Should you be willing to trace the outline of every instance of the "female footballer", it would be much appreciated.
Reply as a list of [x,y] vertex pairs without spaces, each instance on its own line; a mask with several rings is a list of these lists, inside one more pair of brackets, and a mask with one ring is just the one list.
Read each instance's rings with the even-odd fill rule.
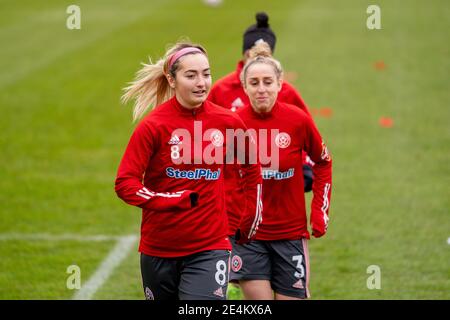
[[[258,43],[251,51],[241,73],[241,82],[251,104],[236,111],[250,131],[254,129],[256,133],[266,130],[266,135],[257,135],[257,142],[260,149],[270,150],[270,163],[264,163],[261,159],[263,182],[263,197],[264,217],[254,241],[244,245],[234,244],[230,279],[239,283],[246,299],[304,299],[309,297],[309,258],[307,241],[309,236],[304,193],[298,190],[303,190],[302,151],[306,151],[315,163],[314,170],[313,196],[311,208],[310,223],[313,236],[320,237],[325,234],[327,228],[331,189],[332,162],[326,146],[311,118],[303,111],[296,106],[280,102],[277,98],[282,86],[282,69],[280,63],[272,57],[269,46],[264,43]],[[238,227],[239,217],[233,217],[233,212],[229,212],[231,232]],[[230,189],[239,185],[241,181],[229,179],[226,183],[231,184]]]
[[[231,245],[227,233],[227,217],[224,204],[223,179],[224,156],[234,146],[227,139],[225,130],[230,128],[246,130],[242,120],[232,112],[206,101],[211,85],[210,69],[206,50],[201,46],[188,43],[178,43],[167,51],[164,57],[154,64],[146,64],[137,74],[136,80],[124,90],[123,101],[135,99],[134,120],[139,119],[145,112],[154,107],[138,124],[131,137],[118,169],[115,185],[116,194],[127,203],[142,208],[141,238],[139,247],[143,285],[146,299],[177,299],[225,299],[229,273],[228,269]],[[245,180],[245,212],[236,235],[242,243],[249,242],[254,235],[262,217],[258,197],[261,193],[260,164],[242,163],[241,167]]]

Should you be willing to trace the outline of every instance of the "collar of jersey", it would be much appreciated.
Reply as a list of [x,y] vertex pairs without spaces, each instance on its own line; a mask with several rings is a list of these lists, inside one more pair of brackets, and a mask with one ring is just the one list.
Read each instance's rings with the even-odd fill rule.
[[206,103],[203,103],[198,107],[194,109],[189,109],[182,106],[176,98],[176,96],[175,95],[172,99],[172,104],[178,112],[182,115],[189,116],[193,116],[198,114],[204,111],[204,104]]
[[259,113],[255,111],[254,110],[250,105],[250,108],[253,114],[256,118],[265,119],[270,118],[275,115],[279,107],[279,105],[278,101],[275,101],[275,103],[273,107],[270,112],[264,113]]

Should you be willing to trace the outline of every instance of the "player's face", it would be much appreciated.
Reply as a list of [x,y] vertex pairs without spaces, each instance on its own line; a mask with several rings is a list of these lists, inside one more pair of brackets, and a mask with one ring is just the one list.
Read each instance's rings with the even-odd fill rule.
[[211,85],[211,77],[209,63],[207,57],[202,54],[189,54],[180,58],[178,70],[176,72],[176,77],[172,82],[174,86],[177,99],[185,108],[194,108],[200,106],[207,98]]
[[281,80],[278,79],[273,66],[265,63],[255,63],[248,68],[246,73],[244,90],[248,96],[254,110],[259,113],[270,111],[274,105],[278,95],[278,93],[281,89]]

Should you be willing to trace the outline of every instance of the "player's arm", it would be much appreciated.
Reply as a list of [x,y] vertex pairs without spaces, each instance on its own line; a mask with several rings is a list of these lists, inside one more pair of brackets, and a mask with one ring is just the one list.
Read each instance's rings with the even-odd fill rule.
[[115,190],[118,196],[127,203],[138,207],[160,211],[164,211],[176,209],[187,209],[197,205],[198,194],[189,190],[182,190],[175,192],[168,192],[151,190],[144,186],[142,182],[145,171],[157,145],[156,139],[157,133],[150,124],[142,121],[135,130],[131,137],[118,169],[117,176],[115,182]]
[[332,180],[332,161],[327,148],[315,125],[309,117],[305,117],[305,134],[306,138],[305,149],[313,162],[314,160],[313,173],[314,177],[313,186],[313,195],[310,220],[313,236],[320,237],[325,234],[327,230],[329,217],[328,218],[330,204]]
[[[245,196],[245,202],[240,224],[236,234],[237,243],[242,244],[249,242],[256,235],[259,225],[262,221],[262,213],[263,209],[262,196],[262,183],[261,168],[258,157],[258,152],[255,137],[248,137],[244,141],[244,143],[236,141],[237,137],[235,139],[235,150],[241,170],[242,174],[241,182],[243,191]],[[239,119],[238,129],[248,132],[246,127],[243,122]]]

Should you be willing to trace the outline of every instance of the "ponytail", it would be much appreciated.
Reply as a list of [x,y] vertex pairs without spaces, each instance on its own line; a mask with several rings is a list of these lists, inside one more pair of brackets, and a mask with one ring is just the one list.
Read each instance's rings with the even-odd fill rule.
[[143,68],[138,71],[136,75],[136,80],[123,90],[125,91],[122,97],[122,102],[125,103],[132,99],[136,99],[133,114],[133,120],[136,121],[145,113],[150,109],[170,99],[174,94],[174,90],[170,87],[164,72],[165,59],[161,59],[156,63],[152,64],[151,59],[149,64],[143,63]]
[[143,68],[137,72],[135,80],[122,90],[126,91],[122,96],[121,101],[125,103],[134,98],[135,102],[133,113],[133,121],[138,120],[150,109],[165,102],[174,96],[175,90],[171,88],[167,79],[167,74],[175,79],[176,72],[179,66],[179,61],[175,61],[171,64],[169,70],[169,62],[174,54],[183,48],[192,47],[199,49],[203,54],[207,55],[206,51],[202,46],[192,44],[189,42],[179,42],[170,48],[166,53],[164,57],[152,65],[151,58],[148,64],[143,63]]

